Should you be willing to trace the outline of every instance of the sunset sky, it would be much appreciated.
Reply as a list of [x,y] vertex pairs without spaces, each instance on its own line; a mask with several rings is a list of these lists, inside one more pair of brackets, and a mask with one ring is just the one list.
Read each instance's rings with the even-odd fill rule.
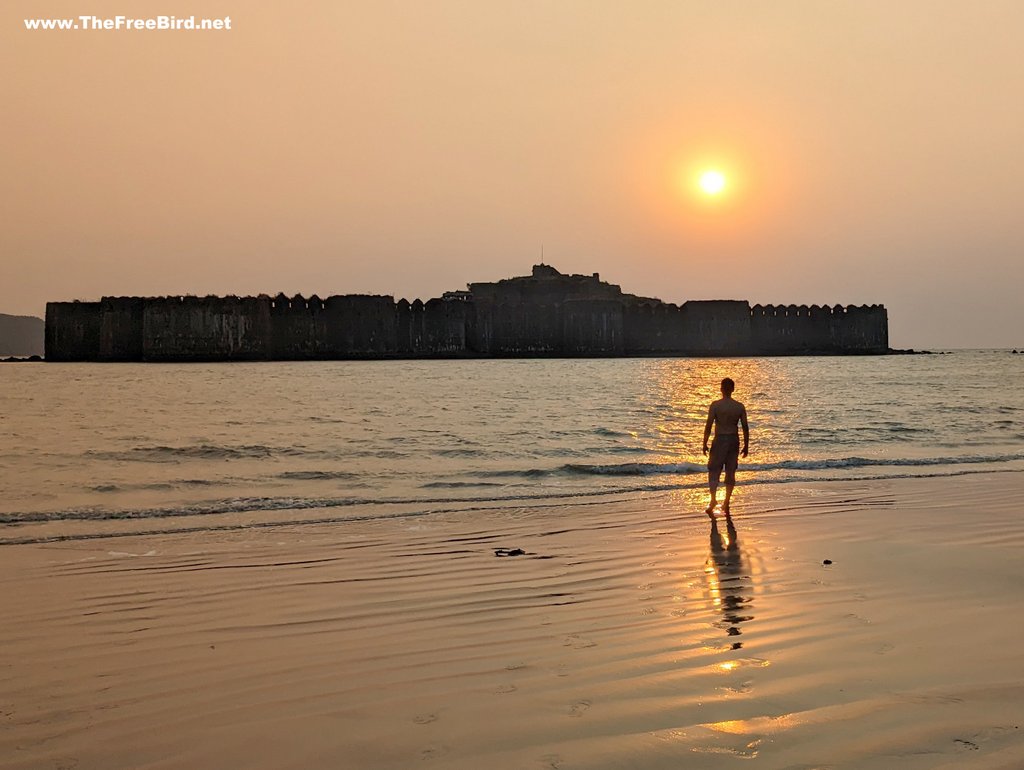
[[[898,347],[1024,347],[1024,43],[1024,2],[909,0],[727,2],[566,0],[351,2],[340,0],[69,1],[5,0],[0,16],[3,173],[0,180],[0,312],[42,315],[46,301],[123,294],[379,293],[426,298],[475,282],[523,274],[541,257],[564,272],[595,273],[631,292],[670,300],[734,298],[766,303],[884,303],[889,309],[891,343]],[[231,31],[26,31],[23,19],[85,15],[232,17]],[[697,180],[710,168],[723,174],[726,186],[716,195],[703,194]]]

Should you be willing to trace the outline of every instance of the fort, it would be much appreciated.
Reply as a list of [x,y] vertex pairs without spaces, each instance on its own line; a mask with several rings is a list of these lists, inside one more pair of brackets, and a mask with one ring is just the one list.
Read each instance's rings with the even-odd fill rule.
[[534,265],[531,275],[468,285],[467,290],[447,292],[426,302],[399,300],[387,295],[293,296],[236,296],[104,297],[98,302],[50,302],[46,307],[45,356],[48,361],[136,361],[157,362],[489,357],[579,357],[656,355],[717,356],[845,354],[881,354],[889,352],[887,310],[882,306],[756,305],[734,300],[688,301],[678,305],[625,293],[619,286],[602,281],[598,275],[565,275],[548,265]]

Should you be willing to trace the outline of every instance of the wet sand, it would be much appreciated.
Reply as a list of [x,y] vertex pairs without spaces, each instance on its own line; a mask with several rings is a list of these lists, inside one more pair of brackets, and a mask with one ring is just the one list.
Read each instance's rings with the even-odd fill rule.
[[[102,539],[0,547],[0,767],[5,768],[780,768],[1021,768],[1024,764],[1024,528],[1021,474],[999,473],[947,478],[753,487],[740,490],[731,521],[712,526],[696,497],[666,493],[348,523]],[[501,547],[524,549],[524,556],[495,557]]]

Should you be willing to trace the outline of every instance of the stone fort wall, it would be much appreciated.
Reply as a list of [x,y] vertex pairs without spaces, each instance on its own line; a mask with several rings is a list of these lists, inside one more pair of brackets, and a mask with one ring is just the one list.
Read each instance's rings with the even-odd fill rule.
[[546,266],[537,266],[533,275],[485,284],[471,284],[466,292],[452,292],[428,302],[400,300],[384,295],[298,296],[218,297],[105,297],[98,302],[51,302],[46,307],[46,359],[52,361],[232,361],[521,356],[873,354],[888,352],[888,316],[883,306],[750,306],[746,301],[691,301],[676,305],[628,294],[594,276],[565,276]]

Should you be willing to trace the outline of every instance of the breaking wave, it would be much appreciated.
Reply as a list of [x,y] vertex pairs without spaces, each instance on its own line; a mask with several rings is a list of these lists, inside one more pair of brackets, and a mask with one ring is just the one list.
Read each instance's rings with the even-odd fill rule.
[[[810,460],[787,460],[771,463],[743,463],[742,470],[749,472],[796,471],[815,471],[883,467],[926,467],[969,464],[997,464],[1024,460],[1024,453],[993,455],[925,458],[872,458],[856,457]],[[683,462],[679,463],[569,464],[564,465],[555,472],[571,474],[621,476],[641,476],[665,474],[680,475],[706,473],[707,469],[705,464]],[[524,475],[544,474],[543,470],[529,470],[520,472]]]

